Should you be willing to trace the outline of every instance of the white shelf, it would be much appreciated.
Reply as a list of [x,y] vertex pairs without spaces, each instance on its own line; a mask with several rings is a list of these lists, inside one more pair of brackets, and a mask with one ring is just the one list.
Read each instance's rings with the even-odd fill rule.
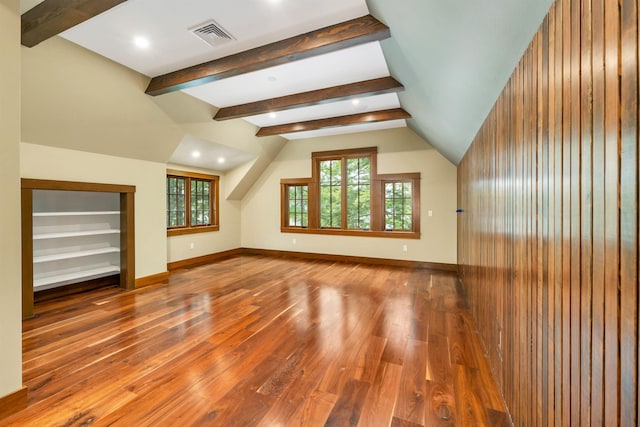
[[106,266],[87,270],[74,272],[34,279],[34,291],[43,290],[79,281],[89,280],[114,274],[115,273],[120,273],[120,266]]
[[52,217],[73,216],[80,216],[103,215],[119,215],[121,211],[80,211],[76,212],[34,212],[33,215],[35,217]]
[[73,231],[67,232],[49,233],[41,234],[33,234],[33,240],[55,239],[60,238],[72,237],[91,236],[95,235],[116,234],[120,233],[120,229],[98,229],[94,230]]
[[33,261],[34,264],[66,259],[70,259],[83,257],[88,256],[111,253],[116,253],[120,252],[120,249],[116,247],[105,247],[101,248],[85,250],[69,252],[64,252],[55,254],[38,256],[34,256]]

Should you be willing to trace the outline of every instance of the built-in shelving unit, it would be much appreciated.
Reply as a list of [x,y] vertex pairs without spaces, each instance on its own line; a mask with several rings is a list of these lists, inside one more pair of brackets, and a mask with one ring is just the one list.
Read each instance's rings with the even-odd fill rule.
[[99,285],[118,283],[125,289],[135,288],[134,263],[133,197],[135,190],[133,186],[22,179],[23,303],[23,317],[30,317],[33,312],[34,292],[46,291],[46,295],[66,295],[74,289],[90,289]]
[[120,224],[119,195],[115,193],[53,190],[34,190],[33,195],[33,289],[37,292],[120,273]]

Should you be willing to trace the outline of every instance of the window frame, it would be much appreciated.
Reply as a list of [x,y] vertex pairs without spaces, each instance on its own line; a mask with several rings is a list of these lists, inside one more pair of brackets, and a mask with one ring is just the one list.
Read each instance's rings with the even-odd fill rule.
[[[166,179],[173,177],[185,179],[185,221],[186,225],[182,226],[167,227],[167,236],[173,236],[208,232],[219,231],[219,176],[179,170],[171,169],[166,169]],[[210,186],[209,193],[209,212],[210,224],[206,225],[191,225],[191,185],[192,181],[204,181],[209,182]],[[165,195],[168,196],[167,190],[165,187]],[[167,211],[165,207],[165,216]]]
[[[312,178],[289,178],[281,179],[281,232],[315,234],[419,239],[420,235],[420,173],[377,174],[377,146],[354,149],[313,152],[311,157],[312,165]],[[347,210],[344,202],[347,196],[345,189],[348,184],[346,180],[346,159],[370,157],[370,201],[371,217],[369,229],[349,229],[347,221]],[[342,228],[320,228],[320,161],[341,159],[342,176],[341,181],[343,188],[341,196],[343,200],[341,212],[342,218]],[[385,202],[384,185],[389,182],[412,182],[412,231],[384,230],[385,212]],[[297,185],[308,185],[308,227],[288,226],[289,212],[288,187]]]

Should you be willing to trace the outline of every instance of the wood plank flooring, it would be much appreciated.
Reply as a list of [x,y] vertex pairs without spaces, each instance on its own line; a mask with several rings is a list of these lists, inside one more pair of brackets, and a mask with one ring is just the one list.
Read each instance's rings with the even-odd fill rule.
[[0,422],[0,426],[173,426],[177,425],[254,426],[503,426],[511,424],[481,348],[472,320],[453,274],[425,270],[256,256],[240,256],[172,274],[169,285],[158,285],[127,292],[112,288],[36,304],[36,317],[23,323],[23,360],[24,382],[29,388],[29,408]]

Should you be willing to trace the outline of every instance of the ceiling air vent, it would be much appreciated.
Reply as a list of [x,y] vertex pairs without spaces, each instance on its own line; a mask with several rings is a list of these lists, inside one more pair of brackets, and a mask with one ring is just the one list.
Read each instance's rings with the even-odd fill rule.
[[236,39],[219,25],[219,24],[212,20],[206,22],[189,29],[192,33],[209,45],[215,47],[219,46]]

